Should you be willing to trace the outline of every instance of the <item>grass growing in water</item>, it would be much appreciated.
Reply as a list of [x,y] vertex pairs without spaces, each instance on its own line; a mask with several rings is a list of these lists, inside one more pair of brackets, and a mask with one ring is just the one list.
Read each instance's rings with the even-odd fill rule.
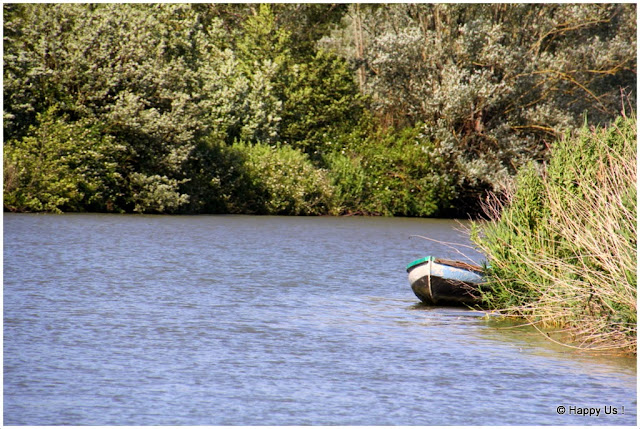
[[472,240],[488,255],[490,287],[483,293],[488,305],[508,315],[523,317],[535,326],[559,328],[570,336],[563,340],[575,347],[596,350],[621,350],[637,353],[637,328],[636,149],[636,118],[623,117],[605,129],[590,129],[585,126],[576,137],[562,139],[553,147],[550,161],[542,172],[532,164],[520,171],[511,190],[491,198],[486,207],[490,220],[486,225],[472,224]]

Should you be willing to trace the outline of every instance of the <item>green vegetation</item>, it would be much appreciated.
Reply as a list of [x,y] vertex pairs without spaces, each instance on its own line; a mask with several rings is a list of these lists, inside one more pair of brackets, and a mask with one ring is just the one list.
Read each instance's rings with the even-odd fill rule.
[[345,142],[341,151],[328,154],[325,158],[335,191],[334,202],[338,211],[342,213],[353,213],[412,216],[434,216],[451,207],[451,202],[455,194],[454,186],[444,173],[444,163],[435,156],[434,147],[421,133],[421,126],[398,130],[391,128],[384,131],[366,130],[354,134]]
[[465,216],[477,211],[480,197],[497,188],[525,164],[542,162],[548,157],[548,142],[582,125],[585,112],[593,124],[605,126],[617,118],[624,97],[636,102],[636,6],[632,4],[519,4],[515,5],[349,4],[5,4],[4,11],[4,209],[12,211],[80,211],[166,213],[357,214],[420,216]]
[[637,127],[636,118],[620,118],[608,128],[592,129],[586,126],[575,136],[562,139],[552,147],[550,163],[541,171],[532,165],[522,169],[515,179],[515,187],[487,206],[492,221],[485,225],[476,224],[473,239],[489,257],[491,282],[483,294],[490,307],[501,309],[507,314],[522,316],[536,325],[563,328],[580,347],[605,350],[618,348],[637,352],[637,206],[636,157]]

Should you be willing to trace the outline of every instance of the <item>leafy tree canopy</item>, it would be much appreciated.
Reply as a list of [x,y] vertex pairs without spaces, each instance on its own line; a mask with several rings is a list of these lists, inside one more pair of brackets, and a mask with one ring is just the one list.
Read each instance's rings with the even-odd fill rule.
[[[548,143],[587,120],[602,125],[616,118],[626,99],[632,106],[636,96],[636,6],[631,4],[513,5],[378,4],[5,4],[4,9],[4,126],[5,209],[21,211],[83,210],[170,213],[191,212],[243,212],[306,214],[350,212],[418,216],[468,213],[485,190],[496,189],[522,165],[546,159]],[[273,191],[274,172],[256,157],[268,158],[285,170],[316,179],[291,181],[286,194]]]

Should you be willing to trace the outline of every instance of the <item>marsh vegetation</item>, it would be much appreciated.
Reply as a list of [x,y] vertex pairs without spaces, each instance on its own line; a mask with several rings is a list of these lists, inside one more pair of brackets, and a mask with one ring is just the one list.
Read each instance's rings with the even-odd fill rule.
[[562,328],[571,346],[599,350],[625,350],[637,353],[637,170],[636,166],[637,124],[635,118],[624,118],[605,129],[592,129],[585,126],[577,136],[561,140],[552,147],[550,160],[546,168],[540,170],[531,165],[519,173],[512,189],[490,200],[486,207],[492,221],[481,226],[476,223],[472,238],[488,256],[489,270],[491,281],[484,295],[489,307],[501,309],[503,313],[523,317],[536,326]]

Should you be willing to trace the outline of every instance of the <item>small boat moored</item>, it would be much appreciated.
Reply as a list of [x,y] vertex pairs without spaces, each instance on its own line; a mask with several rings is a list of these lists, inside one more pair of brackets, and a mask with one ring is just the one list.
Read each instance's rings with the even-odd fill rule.
[[429,256],[414,261],[407,265],[406,269],[408,273],[409,282],[414,293],[424,303],[430,305],[470,305],[477,304],[482,300],[477,286],[485,281],[481,267],[457,261],[452,261]]

